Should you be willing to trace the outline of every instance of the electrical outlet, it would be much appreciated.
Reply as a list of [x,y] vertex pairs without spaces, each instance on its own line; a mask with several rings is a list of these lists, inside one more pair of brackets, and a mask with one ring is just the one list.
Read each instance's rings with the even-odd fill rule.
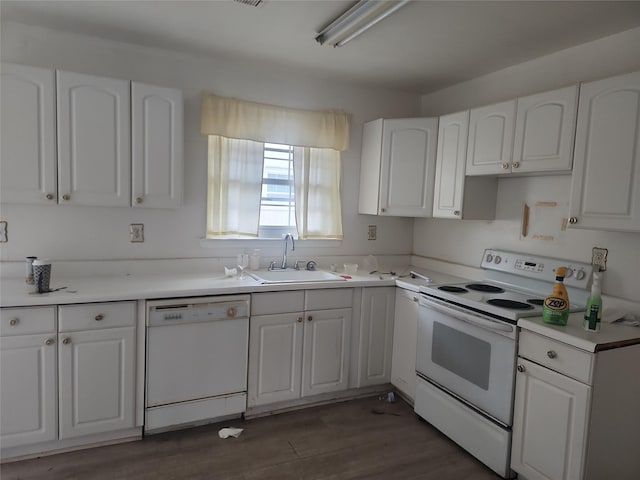
[[4,243],[8,242],[8,236],[7,231],[8,223],[5,221],[0,221],[0,243]]
[[599,271],[606,271],[606,262],[608,251],[608,249],[604,248],[597,247],[593,247],[592,252],[592,259],[591,263],[594,267],[598,267]]
[[377,236],[377,226],[375,225],[369,225],[368,228],[368,240],[376,240]]
[[130,242],[137,243],[144,242],[144,224],[130,224]]

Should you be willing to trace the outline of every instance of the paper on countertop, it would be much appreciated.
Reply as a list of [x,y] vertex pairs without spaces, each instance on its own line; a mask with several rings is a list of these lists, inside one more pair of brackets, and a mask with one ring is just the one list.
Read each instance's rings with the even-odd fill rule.
[[220,438],[225,439],[231,436],[231,437],[238,438],[241,433],[242,433],[243,429],[230,427],[228,428],[223,428],[219,430],[218,434]]
[[640,317],[631,313],[622,310],[617,308],[604,308],[602,316],[602,322],[609,323],[617,323],[630,326],[634,326],[636,327],[640,326]]

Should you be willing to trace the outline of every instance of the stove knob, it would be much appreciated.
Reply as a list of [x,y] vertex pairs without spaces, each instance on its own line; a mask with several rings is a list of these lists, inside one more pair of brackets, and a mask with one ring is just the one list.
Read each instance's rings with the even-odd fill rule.
[[500,264],[502,260],[501,256],[496,256],[494,260],[495,265],[496,264]]
[[566,267],[565,270],[565,278],[568,278],[572,276],[574,272],[572,268]]
[[486,256],[486,260],[487,262],[491,262],[493,259],[493,255],[491,254],[487,254]]
[[575,273],[575,277],[577,280],[581,280],[585,278],[586,274],[584,270],[580,269]]

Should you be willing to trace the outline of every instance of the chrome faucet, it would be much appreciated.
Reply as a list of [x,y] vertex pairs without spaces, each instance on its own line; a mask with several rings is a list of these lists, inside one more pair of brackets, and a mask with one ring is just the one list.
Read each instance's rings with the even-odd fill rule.
[[295,251],[295,244],[293,235],[291,233],[287,233],[283,238],[283,257],[281,266],[282,270],[287,268],[287,252],[288,240],[291,239],[291,242],[292,246],[291,251]]

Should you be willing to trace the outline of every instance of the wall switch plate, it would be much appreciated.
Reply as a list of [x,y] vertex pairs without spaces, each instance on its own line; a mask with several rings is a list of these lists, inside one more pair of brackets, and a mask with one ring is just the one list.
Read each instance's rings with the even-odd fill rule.
[[375,225],[369,225],[368,228],[368,240],[376,240],[377,236],[377,226]]
[[593,247],[592,252],[592,259],[591,264],[595,267],[601,271],[606,271],[606,262],[608,251],[608,249],[604,248],[597,247]]
[[7,231],[8,223],[5,221],[0,221],[0,243],[4,243],[8,242],[8,236]]
[[130,242],[135,243],[139,243],[144,242],[144,224],[130,224]]

